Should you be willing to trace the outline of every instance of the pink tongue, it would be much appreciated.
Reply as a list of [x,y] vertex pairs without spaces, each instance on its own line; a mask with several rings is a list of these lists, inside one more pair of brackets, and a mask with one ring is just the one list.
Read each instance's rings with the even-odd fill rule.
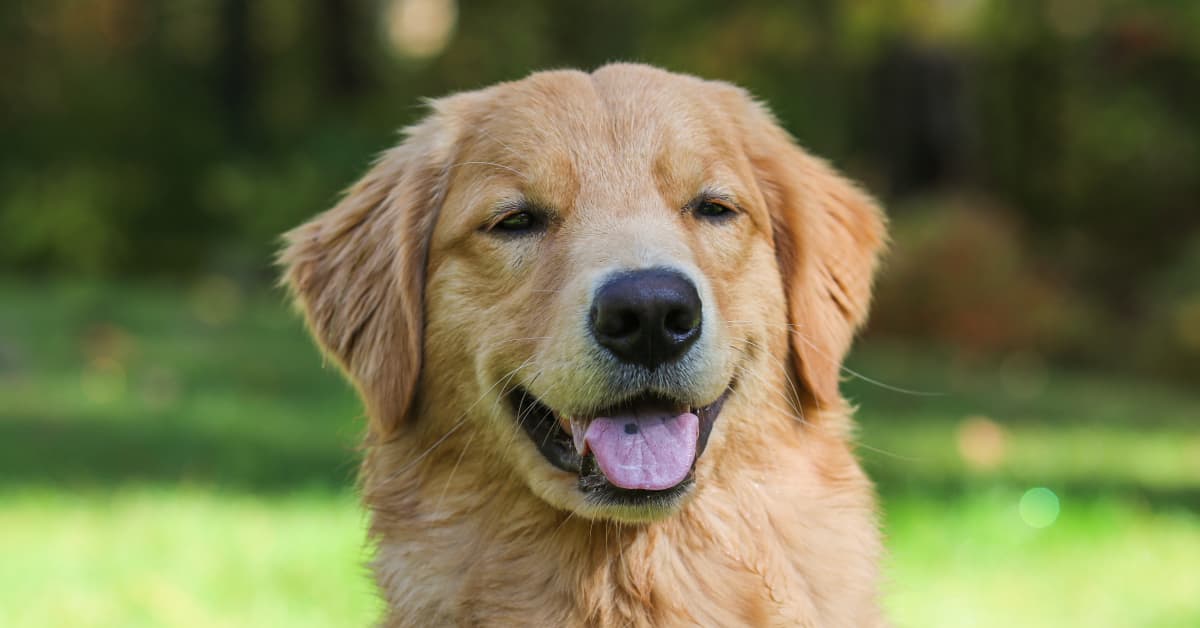
[[695,459],[699,425],[698,417],[692,413],[676,415],[661,411],[650,413],[635,413],[613,417],[596,417],[586,429],[585,440],[600,468],[609,482],[618,487],[627,489],[662,490],[674,487],[686,478]]

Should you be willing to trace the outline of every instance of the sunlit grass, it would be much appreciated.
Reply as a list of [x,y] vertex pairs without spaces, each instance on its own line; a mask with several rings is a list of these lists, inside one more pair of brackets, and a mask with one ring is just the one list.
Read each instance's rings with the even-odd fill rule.
[[[1036,363],[964,364],[945,355],[876,343],[853,356],[851,367],[885,383],[916,390],[922,394],[899,393],[851,376],[844,387],[860,406],[860,455],[881,489],[890,554],[887,605],[900,626],[1047,626],[1168,627],[1200,625],[1200,579],[1195,576],[1200,550],[1200,395],[1137,379],[1059,371]],[[1038,501],[1051,494],[1058,512]]]
[[[347,386],[320,359],[278,294],[250,294],[218,276],[192,286],[0,282],[0,626],[335,626],[367,624],[379,607],[363,565],[368,552],[352,488],[361,410]],[[1061,372],[1025,355],[996,364],[964,363],[950,356],[869,342],[851,359],[851,367],[889,385],[938,394],[903,394],[851,377],[844,389],[861,406],[860,455],[880,487],[889,547],[887,606],[900,626],[1200,626],[1200,425],[1200,396],[1193,391],[1108,375]],[[1021,497],[1039,486],[1057,499],[1057,514]]]
[[890,553],[887,605],[899,626],[1050,627],[1054,626],[1121,627],[1178,627],[1200,625],[1200,583],[1194,575],[1200,561],[1200,518],[1180,507],[1158,512],[1138,503],[1112,498],[1062,499],[1062,510],[1053,523],[1043,528],[1031,527],[1018,510],[1021,491],[983,490],[950,502],[912,496],[886,500]]
[[367,625],[376,614],[377,603],[365,565],[363,518],[350,495],[304,494],[266,498],[186,488],[142,489],[80,495],[47,490],[11,491],[0,496],[3,530],[0,536],[0,608],[7,626],[326,626]]
[[[366,625],[380,607],[366,571],[362,516],[350,495],[312,493],[268,498],[203,490],[133,488],[106,494],[75,495],[52,491],[10,491],[0,496],[4,534],[0,536],[0,607],[8,617],[5,626],[323,626]],[[1018,514],[1019,492],[992,490],[947,502],[911,496],[887,500],[889,544],[887,605],[899,626],[1140,626],[1189,626],[1200,617],[1194,569],[1200,562],[1200,519],[1180,509],[1160,513],[1115,499],[1064,501],[1062,513],[1052,525],[1039,529],[1028,526]]]

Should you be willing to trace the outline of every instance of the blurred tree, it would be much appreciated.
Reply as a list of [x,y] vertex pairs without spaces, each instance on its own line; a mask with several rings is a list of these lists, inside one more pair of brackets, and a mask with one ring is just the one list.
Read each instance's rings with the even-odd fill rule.
[[230,143],[236,146],[246,141],[247,134],[251,129],[250,122],[254,99],[254,89],[257,84],[255,54],[251,38],[250,10],[252,4],[247,0],[222,0],[221,5],[219,30],[222,42],[220,48],[220,91]]
[[[741,84],[766,101],[804,144],[885,195],[896,221],[915,220],[921,206],[956,207],[944,197],[966,190],[1014,226],[1005,248],[1029,256],[1017,278],[1051,268],[1055,281],[1120,322],[1168,312],[1162,292],[1143,288],[1184,260],[1186,234],[1200,229],[1200,58],[1200,3],[1134,3],[1123,0],[979,0],[933,3],[816,0],[555,2],[544,0],[322,0],[310,3],[270,0],[156,3],[145,0],[13,0],[0,8],[0,263],[21,272],[182,275],[213,270],[266,280],[277,233],[330,204],[376,152],[394,141],[394,131],[421,114],[420,99],[519,77],[535,69],[638,60]],[[903,322],[908,335],[918,316],[879,317]],[[905,270],[907,281],[919,281],[918,264]]]
[[318,24],[325,71],[324,85],[327,98],[334,101],[352,101],[362,96],[366,81],[365,69],[354,43],[363,31],[370,31],[363,26],[359,17],[360,5],[342,0],[321,0]]

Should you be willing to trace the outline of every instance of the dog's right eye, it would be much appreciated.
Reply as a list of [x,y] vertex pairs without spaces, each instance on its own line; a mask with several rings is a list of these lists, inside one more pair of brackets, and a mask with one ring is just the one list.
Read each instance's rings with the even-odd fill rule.
[[538,218],[528,211],[521,211],[506,216],[499,221],[494,225],[493,229],[508,232],[521,232],[530,230],[536,226]]
[[488,228],[488,232],[515,235],[520,235],[540,230],[544,222],[540,216],[530,211],[518,211],[505,215],[496,221]]
[[549,222],[549,216],[541,210],[523,204],[502,208],[479,229],[486,233],[502,236],[519,236],[544,231]]

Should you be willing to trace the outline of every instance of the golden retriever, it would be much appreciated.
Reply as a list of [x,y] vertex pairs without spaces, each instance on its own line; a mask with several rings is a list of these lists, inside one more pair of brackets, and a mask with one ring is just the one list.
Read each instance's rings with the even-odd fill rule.
[[796,145],[765,108],[737,87],[639,65],[614,63],[592,72],[552,71],[435,101],[402,144],[384,153],[337,206],[287,234],[280,265],[311,332],[358,389],[370,419],[360,480],[378,553],[372,565],[387,607],[386,626],[478,625],[513,626],[867,626],[883,624],[877,598],[881,549],[872,487],[852,454],[850,409],[838,391],[840,363],[867,311],[877,257],[885,239],[884,218],[870,197]]

